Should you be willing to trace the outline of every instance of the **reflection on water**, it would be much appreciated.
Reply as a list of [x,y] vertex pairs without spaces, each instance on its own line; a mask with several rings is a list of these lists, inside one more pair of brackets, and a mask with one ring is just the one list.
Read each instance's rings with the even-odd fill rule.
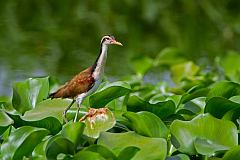
[[[31,77],[53,76],[58,78],[61,83],[63,83],[68,80],[72,78],[73,76],[94,63],[95,59],[98,54],[98,48],[97,50],[95,54],[86,53],[79,51],[74,51],[73,56],[69,57],[69,59],[65,59],[61,57],[61,55],[56,54],[56,56],[46,55],[47,56],[38,57],[24,56],[24,59],[22,59],[21,55],[15,55],[12,61],[7,61],[10,59],[0,59],[0,95],[11,95],[12,85],[13,81],[21,81]],[[119,57],[116,53],[117,48],[112,49],[111,46],[108,52],[108,58],[105,70],[105,72],[109,79],[118,79],[123,76],[125,76],[131,72],[130,66],[126,65],[128,60],[123,54]],[[57,60],[58,57],[61,60]],[[61,61],[60,65],[58,61]]]

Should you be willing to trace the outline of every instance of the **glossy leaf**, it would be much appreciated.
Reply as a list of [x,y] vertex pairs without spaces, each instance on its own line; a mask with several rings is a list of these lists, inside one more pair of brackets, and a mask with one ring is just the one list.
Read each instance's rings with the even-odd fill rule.
[[144,136],[152,137],[167,138],[169,130],[159,117],[150,112],[144,111],[136,113],[132,112],[128,112],[123,115],[125,117],[128,119],[131,125],[131,128],[137,133]]
[[108,149],[108,148],[101,145],[99,145],[93,144],[95,145],[90,145],[90,146],[84,149],[84,151],[89,151],[99,153],[102,157],[106,159],[117,160],[117,156],[116,158],[115,154],[111,153],[113,152]]
[[239,113],[236,115],[238,119],[239,115],[240,117],[240,113],[236,111],[239,110],[240,110],[240,104],[227,99],[222,97],[214,97],[210,99],[207,103],[205,108],[205,112],[209,113],[214,116],[218,118],[222,118],[226,113],[232,110],[234,110],[234,113]]
[[45,138],[46,140],[45,140],[38,144],[35,148],[32,153],[32,158],[35,160],[40,160],[47,159],[45,152],[46,147],[48,142],[50,139],[48,136],[47,139],[46,138],[45,136]]
[[213,155],[216,151],[220,151],[229,150],[230,147],[222,145],[215,143],[212,141],[205,139],[200,138],[196,138],[194,142],[194,146],[195,146],[197,152],[203,155]]
[[61,124],[56,118],[52,117],[48,117],[38,120],[29,120],[31,119],[24,120],[24,118],[18,115],[10,115],[11,117],[14,121],[14,122],[13,126],[17,128],[18,128],[22,126],[31,126],[35,127],[44,128],[50,131],[51,133],[52,134],[56,134],[61,130],[62,126]]
[[108,148],[113,150],[115,154],[119,155],[122,150],[127,147],[132,146],[138,147],[140,149],[136,154],[131,160],[145,160],[154,159],[165,160],[167,153],[167,144],[165,139],[161,138],[156,138],[144,137],[137,134],[133,132],[119,133],[114,133],[102,132],[99,138],[97,143],[104,146],[108,147]]
[[200,97],[206,97],[209,91],[209,89],[207,88],[201,88],[194,91],[190,92],[189,92],[183,95],[181,101],[181,103],[185,103],[193,99]]
[[56,160],[57,156],[61,153],[64,154],[68,154],[73,155],[75,152],[74,145],[71,141],[66,138],[63,137],[59,135],[58,135],[54,137],[53,137],[49,140],[45,150],[46,152],[46,156],[48,160]]
[[109,109],[105,108],[101,108],[97,109],[91,108],[83,121],[84,122],[86,126],[84,130],[84,135],[86,135],[92,138],[98,138],[100,134],[100,132],[106,131],[110,129],[115,125],[116,121],[114,115]]
[[81,122],[77,122],[73,123],[74,122],[70,122],[66,124],[63,128],[61,132],[62,137],[67,138],[69,140],[76,146],[79,144],[81,136],[82,136],[85,126],[85,124]]
[[166,160],[190,160],[190,159],[187,155],[183,154],[179,154],[169,157],[168,156]]
[[9,125],[13,124],[15,122],[2,110],[0,110],[0,135],[7,129]]
[[[59,122],[63,122],[63,118],[62,114],[63,112],[71,102],[71,100],[65,99],[51,99],[53,100],[48,99],[38,104],[33,110],[26,112],[22,119],[26,121],[37,121],[43,119],[47,117],[53,117],[57,119],[58,119]],[[70,109],[67,114],[67,118],[70,119],[69,117],[69,113],[72,111]],[[76,107],[75,104],[71,107],[73,108]],[[85,113],[79,113],[83,115]]]
[[41,141],[49,132],[45,129],[40,128],[36,128],[28,126],[24,126],[24,127],[19,128],[12,132],[8,138],[3,144],[1,147],[1,152],[3,156],[3,160],[9,160],[7,159],[17,160],[21,159],[25,156],[28,156]]
[[[180,151],[192,155],[196,154],[200,152],[200,154],[206,153],[209,154],[213,154],[214,151],[222,150],[223,146],[229,149],[232,147],[237,145],[238,141],[237,129],[235,125],[230,121],[224,120],[220,120],[213,117],[209,114],[203,114],[205,115],[200,115],[196,117],[190,121],[184,121],[176,120],[171,124],[170,129],[173,137],[172,138],[172,142],[175,147]],[[206,140],[200,144],[200,140],[196,142],[197,138],[200,138]],[[197,147],[194,146],[194,143],[197,143]],[[211,149],[214,147],[218,147],[213,150]]]
[[236,95],[240,95],[240,84],[228,81],[220,81],[222,82],[218,82],[213,85],[207,96],[207,101],[213,97],[220,97],[229,98]]
[[223,157],[223,160],[238,160],[240,156],[240,145],[237,146],[232,148],[231,150],[227,151]]
[[118,160],[130,160],[135,156],[138,151],[139,151],[141,150],[137,147],[132,146],[124,148],[121,152],[120,152],[118,156]]
[[78,153],[74,155],[73,160],[81,160],[79,159],[88,160],[106,160],[106,159],[102,157],[99,153],[88,151],[82,151],[78,152]]
[[90,96],[89,99],[90,107],[97,108],[105,107],[106,104],[113,100],[117,98],[125,95],[131,92],[131,88],[129,84],[125,82],[119,81],[120,82],[115,82],[107,85],[105,86],[101,89],[95,93]]
[[27,111],[32,109],[40,102],[47,98],[49,91],[49,82],[48,77],[44,77],[46,78],[31,78],[22,82],[18,82],[14,83],[13,88],[13,94],[12,103],[14,108],[18,111],[23,114]]
[[127,110],[130,111],[137,112],[142,111],[146,111],[151,112],[157,115],[159,118],[164,119],[168,117],[170,115],[175,113],[175,105],[173,101],[171,100],[166,101],[162,102],[157,102],[159,103],[152,104],[148,102],[143,100],[139,97],[135,96],[130,96],[127,103]]
[[201,107],[198,106],[198,105],[191,101],[190,101],[186,103],[185,102],[184,109],[185,109],[192,112],[194,114],[196,114],[200,112],[201,111]]

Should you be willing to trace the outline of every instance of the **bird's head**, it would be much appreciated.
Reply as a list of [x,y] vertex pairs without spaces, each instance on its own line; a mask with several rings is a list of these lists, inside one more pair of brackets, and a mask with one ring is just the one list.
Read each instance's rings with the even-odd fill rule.
[[122,44],[120,42],[116,41],[115,37],[111,35],[106,35],[105,37],[104,35],[101,41],[101,44],[110,45],[108,44],[113,44],[122,46]]

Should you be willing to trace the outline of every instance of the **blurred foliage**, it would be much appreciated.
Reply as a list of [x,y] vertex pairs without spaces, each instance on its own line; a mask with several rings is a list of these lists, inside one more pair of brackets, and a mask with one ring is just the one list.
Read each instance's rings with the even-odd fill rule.
[[[185,58],[193,60],[206,65],[212,62],[215,56],[224,55],[230,50],[234,50],[234,54],[239,52],[240,34],[240,1],[234,0],[225,0],[211,1],[205,0],[197,1],[175,0],[162,0],[158,1],[148,0],[126,0],[120,1],[103,0],[99,1],[87,0],[59,0],[61,1],[49,0],[36,1],[28,0],[9,0],[0,2],[0,91],[9,95],[10,82],[14,80],[22,80],[28,77],[36,76],[51,75],[57,76],[62,81],[66,80],[76,73],[93,63],[99,49],[99,42],[102,35],[107,34],[113,34],[124,44],[124,48],[118,48],[112,47],[110,51],[106,72],[113,78],[132,73],[139,64],[135,63],[131,64],[130,60],[143,55],[153,58],[163,49],[169,46],[177,47]],[[143,74],[148,67],[149,63],[138,73]],[[231,58],[227,58],[226,63],[231,63]],[[144,58],[144,60],[149,62],[149,58]]]

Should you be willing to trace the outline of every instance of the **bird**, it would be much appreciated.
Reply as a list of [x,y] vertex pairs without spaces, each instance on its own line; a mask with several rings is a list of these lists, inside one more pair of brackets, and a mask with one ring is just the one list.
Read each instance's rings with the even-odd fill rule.
[[122,43],[118,42],[113,35],[106,35],[102,37],[100,45],[100,52],[97,58],[93,64],[73,77],[70,81],[67,82],[62,86],[54,92],[49,95],[48,98],[54,99],[55,98],[59,98],[66,99],[64,98],[72,99],[72,101],[63,112],[63,118],[66,123],[68,122],[66,115],[67,112],[76,101],[77,106],[77,110],[75,115],[74,122],[76,122],[78,117],[79,109],[80,111],[80,106],[84,99],[88,96],[95,92],[99,86],[103,78],[104,73],[104,69],[107,57],[108,46],[112,44],[123,46]]

